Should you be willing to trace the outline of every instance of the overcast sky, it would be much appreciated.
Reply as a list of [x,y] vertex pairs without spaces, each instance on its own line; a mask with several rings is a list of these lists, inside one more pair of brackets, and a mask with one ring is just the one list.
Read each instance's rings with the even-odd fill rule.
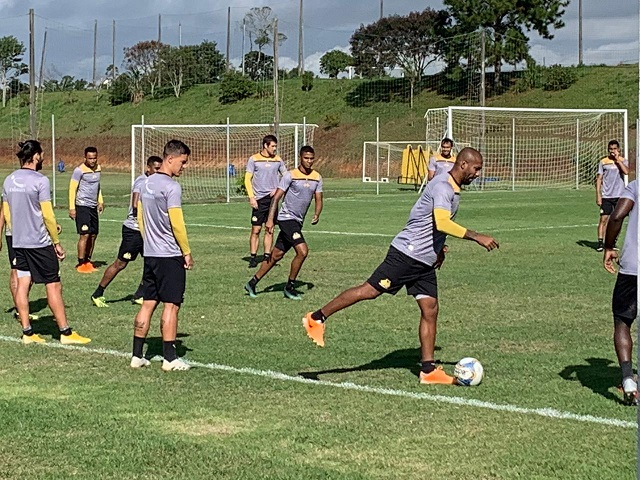
[[[12,34],[28,45],[28,8],[34,8],[36,15],[36,47],[38,65],[45,26],[47,30],[45,70],[48,76],[67,74],[90,79],[92,75],[93,21],[98,19],[98,51],[97,74],[100,78],[111,61],[112,41],[112,21],[116,20],[116,65],[122,62],[122,49],[142,40],[158,39],[158,14],[162,14],[162,41],[178,45],[181,23],[183,44],[196,44],[205,39],[217,42],[222,53],[226,48],[227,7],[231,6],[231,61],[238,66],[242,53],[242,31],[240,24],[243,16],[252,7],[269,5],[279,20],[279,30],[289,37],[280,50],[282,68],[292,68],[297,64],[299,0],[26,0],[0,0],[0,36]],[[583,0],[583,17],[584,62],[588,64],[638,63],[638,3],[627,0]],[[348,51],[350,36],[359,25],[373,22],[380,17],[380,0],[304,0],[304,52],[306,69],[318,72],[320,57],[327,51],[337,48]],[[556,31],[554,40],[544,40],[531,33],[532,54],[539,63],[572,65],[578,61],[578,0],[573,0],[564,14],[565,27]],[[428,7],[439,9],[444,7],[440,0],[384,0],[384,14],[403,14]]]

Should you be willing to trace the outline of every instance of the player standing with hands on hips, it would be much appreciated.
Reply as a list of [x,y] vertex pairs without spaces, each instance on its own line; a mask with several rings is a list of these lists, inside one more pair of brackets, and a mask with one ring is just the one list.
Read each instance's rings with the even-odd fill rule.
[[604,249],[603,241],[608,220],[625,188],[625,176],[629,173],[628,161],[620,155],[618,140],[611,140],[608,144],[608,156],[601,159],[598,165],[598,169],[596,177],[596,202],[600,209],[600,220],[597,228],[598,236],[598,244],[596,250],[600,252]]

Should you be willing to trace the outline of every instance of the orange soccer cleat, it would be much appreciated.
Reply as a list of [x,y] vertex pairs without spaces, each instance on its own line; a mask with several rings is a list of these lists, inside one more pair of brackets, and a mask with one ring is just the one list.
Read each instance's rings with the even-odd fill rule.
[[451,385],[455,384],[455,378],[447,374],[440,365],[436,369],[429,373],[420,372],[420,376],[419,378],[421,384],[440,384]]

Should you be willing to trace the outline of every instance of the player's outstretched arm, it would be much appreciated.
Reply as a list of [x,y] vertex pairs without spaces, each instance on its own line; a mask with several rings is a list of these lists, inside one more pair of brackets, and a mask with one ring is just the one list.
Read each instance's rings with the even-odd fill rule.
[[474,241],[485,248],[489,251],[499,247],[498,242],[492,237],[472,231],[463,227],[452,220],[450,211],[443,208],[434,208],[433,212],[437,230],[448,235]]
[[276,211],[277,213],[279,203],[281,199],[284,195],[285,191],[280,188],[277,188],[276,191],[271,200],[267,222],[265,224],[266,231],[271,234],[273,234],[275,223]]
[[467,230],[463,238],[475,241],[477,243],[482,246],[488,251],[499,248],[499,244],[493,237],[473,231]]

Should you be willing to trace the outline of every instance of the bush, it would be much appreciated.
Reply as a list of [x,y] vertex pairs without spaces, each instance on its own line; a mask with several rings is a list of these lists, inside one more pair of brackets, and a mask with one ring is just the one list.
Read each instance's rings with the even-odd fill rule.
[[310,91],[313,87],[314,74],[311,72],[304,72],[302,76],[301,75],[302,81],[302,85],[301,87],[303,91]]
[[235,183],[236,187],[236,194],[241,194],[239,195],[247,196],[248,195],[244,181],[244,175],[237,175]]
[[545,73],[542,88],[547,91],[557,91],[567,89],[578,79],[574,68],[570,67],[565,67],[558,65],[554,65],[547,69]]
[[220,92],[219,101],[223,104],[230,104],[253,96],[256,92],[256,86],[253,81],[237,72],[229,72],[224,75],[220,87]]
[[109,92],[109,100],[111,105],[114,106],[122,104],[131,101],[131,95],[130,80],[127,75],[119,75],[112,83]]
[[531,63],[518,79],[514,86],[516,93],[526,92],[525,91],[542,87],[544,74],[544,68],[533,63]]
[[327,114],[324,118],[324,129],[328,131],[339,126],[341,121],[340,115],[338,114]]

